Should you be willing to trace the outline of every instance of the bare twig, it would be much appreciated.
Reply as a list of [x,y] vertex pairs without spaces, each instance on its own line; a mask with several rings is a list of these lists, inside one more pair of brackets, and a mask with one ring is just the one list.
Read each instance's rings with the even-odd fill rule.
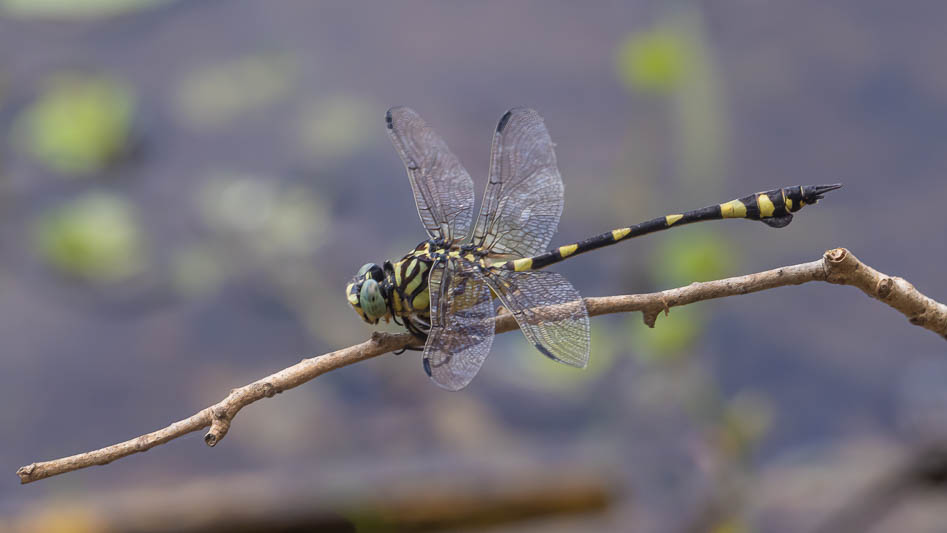
[[[868,295],[885,303],[906,315],[911,323],[926,328],[947,338],[947,306],[924,295],[902,278],[887,276],[865,265],[843,247],[826,252],[820,260],[722,280],[691,284],[687,286],[649,294],[588,298],[584,300],[591,316],[622,312],[642,311],[646,325],[653,327],[658,315],[674,307],[711,299],[751,293],[778,287],[817,281],[856,286]],[[94,465],[103,465],[131,454],[144,451],[194,431],[211,426],[204,438],[207,445],[214,446],[225,436],[233,419],[242,408],[257,401],[303,384],[326,372],[409,346],[416,341],[410,334],[390,334],[375,332],[369,341],[316,357],[305,359],[294,365],[243,387],[234,389],[220,402],[157,431],[100,449],[50,461],[33,463],[18,469],[17,474],[23,484]],[[496,318],[496,332],[501,333],[518,328],[511,314],[502,314]]]

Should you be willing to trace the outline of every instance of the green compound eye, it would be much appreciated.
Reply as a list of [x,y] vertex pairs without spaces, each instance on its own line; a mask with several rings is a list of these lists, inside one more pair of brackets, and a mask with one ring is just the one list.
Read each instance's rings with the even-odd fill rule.
[[370,274],[370,278],[380,282],[384,278],[384,273],[382,269],[377,265],[373,263],[367,263],[361,267],[356,274],[356,278],[362,279],[366,274]]
[[377,319],[385,315],[387,307],[381,288],[378,282],[373,279],[367,279],[362,285],[359,294],[359,301],[360,305],[368,318]]

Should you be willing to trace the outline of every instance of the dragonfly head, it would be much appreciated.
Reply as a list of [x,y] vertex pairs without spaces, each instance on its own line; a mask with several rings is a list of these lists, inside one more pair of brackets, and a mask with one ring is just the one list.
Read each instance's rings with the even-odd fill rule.
[[794,213],[806,205],[816,204],[818,200],[822,199],[825,193],[841,188],[843,184],[833,184],[831,185],[820,185],[793,187],[785,189],[787,201],[792,201],[789,210]]
[[387,292],[384,287],[385,274],[381,267],[373,263],[367,263],[361,267],[355,276],[346,288],[346,299],[364,321],[371,324],[377,324],[379,320],[388,314],[388,301]]

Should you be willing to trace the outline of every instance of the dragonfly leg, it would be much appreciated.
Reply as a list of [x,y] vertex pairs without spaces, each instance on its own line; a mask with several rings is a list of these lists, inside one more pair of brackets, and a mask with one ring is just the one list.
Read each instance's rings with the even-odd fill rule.
[[392,352],[396,355],[400,355],[404,353],[406,351],[423,351],[423,347],[417,347],[409,346],[394,352]]
[[[423,341],[427,341],[427,334],[426,330],[429,330],[430,326],[422,320],[416,317],[411,316],[405,318],[404,325],[409,332],[417,339]],[[408,350],[415,351],[423,351],[423,347],[408,346],[395,352],[396,356],[401,354]]]
[[[423,341],[426,341],[427,335],[424,331],[415,324],[413,320],[409,318],[404,321],[404,324],[407,330],[416,338]],[[423,347],[406,346],[406,347],[394,352],[395,355],[403,354],[406,350],[415,351],[423,351]]]
[[420,340],[427,340],[427,332],[421,327],[412,320],[405,320],[404,324],[407,330],[413,335]]

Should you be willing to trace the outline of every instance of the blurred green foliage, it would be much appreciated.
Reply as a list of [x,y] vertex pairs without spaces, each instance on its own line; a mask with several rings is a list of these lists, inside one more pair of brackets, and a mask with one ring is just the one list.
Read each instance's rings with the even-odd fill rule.
[[45,261],[65,274],[91,282],[112,282],[124,280],[140,271],[144,265],[144,244],[133,205],[121,196],[104,192],[92,192],[71,201],[43,214],[34,224],[33,239],[34,248]]
[[629,36],[619,48],[617,58],[617,67],[621,80],[631,89],[658,94],[669,92],[678,86],[693,67],[694,55],[693,42],[674,25],[663,25],[648,31],[635,33]]
[[376,108],[364,99],[345,95],[337,95],[313,102],[306,106],[300,116],[299,129],[299,142],[304,151],[310,156],[316,158],[336,157],[343,158],[350,156],[377,134],[376,127],[377,117],[372,116],[369,110]]
[[174,287],[179,293],[192,295],[208,292],[218,287],[226,275],[226,264],[222,264],[214,253],[205,247],[191,246],[174,249],[171,261],[171,279]]
[[649,257],[652,276],[660,285],[670,287],[720,278],[733,271],[740,260],[740,250],[726,238],[719,228],[710,228],[706,226],[693,226],[676,233],[669,233],[656,244],[656,249]]
[[107,17],[142,8],[148,7],[166,2],[168,0],[0,0],[0,9],[4,15],[26,18],[41,18],[74,19]]
[[73,176],[93,174],[102,171],[126,150],[135,108],[133,92],[126,84],[100,76],[74,73],[62,73],[48,78],[39,96],[17,119],[14,131],[18,145],[47,167],[62,174]]
[[[649,270],[660,288],[668,288],[686,285],[693,282],[717,279],[732,271],[738,259],[736,249],[719,233],[698,226],[672,234],[665,235],[651,255]],[[644,360],[652,361],[684,354],[699,338],[705,326],[705,319],[700,306],[691,306],[672,308],[668,315],[659,317],[655,328],[649,330],[636,316],[630,319],[634,323],[631,329],[636,347],[636,354]]]
[[514,352],[516,370],[511,377],[525,388],[538,388],[554,390],[572,389],[586,387],[611,370],[615,363],[617,348],[614,341],[617,336],[607,322],[591,320],[592,358],[587,368],[578,370],[574,367],[552,361],[543,355],[519,333],[514,332],[513,335],[518,335]]
[[687,355],[699,338],[702,332],[705,320],[702,312],[692,306],[675,307],[666,315],[661,313],[654,328],[649,328],[641,319],[640,315],[636,313],[626,319],[630,325],[628,332],[631,338],[630,343],[633,347],[633,352],[637,358],[644,362],[653,363],[674,359]]
[[[668,103],[671,138],[667,158],[675,164],[673,188],[670,192],[675,202],[705,202],[716,195],[725,176],[729,129],[720,79],[710,44],[706,38],[700,6],[696,4],[681,4],[671,11],[650,31],[630,35],[616,53],[618,76],[630,90],[665,97]],[[692,305],[671,309],[668,315],[658,317],[656,327],[649,332],[638,316],[631,317],[630,338],[635,354],[651,368],[651,379],[667,372],[684,393],[678,400],[705,429],[711,457],[718,465],[713,476],[714,498],[725,503],[720,518],[708,528],[716,533],[738,533],[748,530],[739,510],[744,499],[741,480],[753,451],[769,427],[771,416],[766,399],[742,394],[729,401],[724,398],[717,383],[694,354],[699,353],[699,342],[707,323],[702,306]],[[650,259],[649,270],[652,278],[663,288],[723,277],[740,261],[738,249],[717,231],[699,227],[668,234],[661,239]]]
[[675,172],[675,178],[688,187],[682,191],[685,199],[705,198],[716,192],[725,175],[729,130],[721,82],[711,45],[705,36],[703,19],[698,6],[681,6],[664,17],[651,30],[632,34],[619,46],[616,65],[618,76],[630,90],[667,97],[670,104],[673,160],[678,167]]
[[[671,197],[679,203],[705,202],[716,194],[724,175],[728,129],[717,80],[717,72],[708,41],[704,38],[703,21],[699,8],[695,6],[679,6],[667,14],[650,30],[631,34],[620,46],[617,53],[617,73],[629,90],[665,96],[669,103],[672,142],[666,157],[677,165]],[[718,233],[701,228],[690,228],[662,236],[650,259],[649,269],[652,278],[661,287],[673,287],[720,277],[731,271],[738,260],[738,250]],[[706,323],[699,307],[674,308],[668,316],[660,317],[654,330],[646,331],[640,321],[634,319],[631,329],[637,354],[648,362],[683,355],[697,342]],[[693,208],[697,205],[681,205],[678,209]]]
[[720,521],[712,525],[709,533],[748,533],[751,531],[748,525],[739,517],[726,516]]
[[186,75],[177,88],[176,98],[177,112],[183,122],[199,127],[211,127],[220,126],[247,113],[263,108],[287,96],[293,87],[298,74],[296,62],[292,57],[281,54],[261,54],[247,56],[199,68]]
[[723,406],[718,427],[717,442],[718,448],[729,455],[734,461],[748,460],[758,445],[760,440],[767,434],[772,425],[773,415],[773,407],[767,398],[758,394],[743,392],[733,397]]
[[242,245],[263,257],[307,256],[313,253],[324,239],[330,223],[328,209],[319,197],[306,188],[298,186],[284,186],[272,180],[252,175],[225,174],[213,177],[203,184],[198,196],[200,214],[209,228],[239,239]]

